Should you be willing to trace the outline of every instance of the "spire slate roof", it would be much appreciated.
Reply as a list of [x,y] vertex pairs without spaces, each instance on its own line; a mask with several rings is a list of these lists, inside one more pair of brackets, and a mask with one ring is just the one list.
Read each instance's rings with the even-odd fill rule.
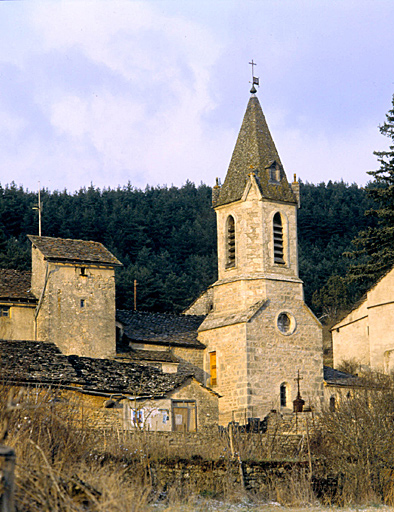
[[[249,100],[242,124],[230,163],[226,177],[214,206],[219,206],[241,199],[246,185],[249,172],[254,171],[256,179],[263,197],[270,199],[296,203],[297,201],[288,182],[278,153],[271,135],[258,99],[254,94]],[[277,182],[270,180],[269,166],[277,167],[281,177]]]
[[96,263],[111,266],[122,266],[121,262],[99,242],[80,240],[56,238],[28,235],[29,240],[41,251],[45,259],[51,261],[89,263],[93,264]]

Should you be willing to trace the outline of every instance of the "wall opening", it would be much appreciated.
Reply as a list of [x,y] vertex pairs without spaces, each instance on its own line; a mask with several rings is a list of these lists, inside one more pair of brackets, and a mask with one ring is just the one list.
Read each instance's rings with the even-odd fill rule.
[[285,264],[284,258],[283,237],[283,227],[281,215],[278,211],[274,216],[273,221],[273,231],[274,253],[274,264]]
[[189,432],[193,432],[197,430],[197,426],[196,401],[175,401],[175,399],[172,403],[173,417],[173,431]]
[[217,385],[217,375],[216,356],[216,350],[215,352],[211,352],[209,353],[210,373],[210,385],[213,386]]
[[282,383],[280,386],[280,406],[283,407],[287,407],[287,388],[286,383]]
[[236,242],[235,227],[235,223],[234,219],[231,215],[227,218],[226,227],[226,268],[230,268],[235,267],[235,260]]

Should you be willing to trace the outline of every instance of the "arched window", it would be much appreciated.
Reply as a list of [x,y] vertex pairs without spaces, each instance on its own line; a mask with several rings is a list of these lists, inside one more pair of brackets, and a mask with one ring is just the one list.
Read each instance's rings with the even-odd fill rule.
[[285,382],[280,385],[280,406],[282,407],[286,407],[287,405],[287,390]]
[[274,215],[273,222],[273,231],[274,253],[274,263],[279,264],[285,264],[284,258],[283,241],[283,229],[281,216],[279,212]]
[[235,223],[234,219],[231,215],[227,218],[226,229],[226,268],[230,268],[235,266],[235,246],[236,242],[235,237]]
[[329,405],[329,409],[331,412],[335,412],[336,408],[336,401],[334,396],[331,396],[330,398]]

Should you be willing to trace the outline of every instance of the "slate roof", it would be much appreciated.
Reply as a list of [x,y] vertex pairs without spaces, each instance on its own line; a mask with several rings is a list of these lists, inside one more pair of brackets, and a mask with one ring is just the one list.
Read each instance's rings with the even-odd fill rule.
[[138,363],[142,361],[151,362],[160,362],[175,363],[179,363],[179,359],[169,350],[145,350],[129,348],[128,350],[116,354],[116,359],[118,360],[133,361]]
[[69,362],[67,356],[62,354],[55,344],[49,343],[30,341],[18,341],[0,340],[0,378],[4,381],[11,381],[37,383],[45,383],[58,384],[62,383],[71,384],[82,384],[81,380],[72,366]]
[[346,386],[360,384],[360,380],[358,377],[348,373],[337,370],[327,366],[323,366],[324,376],[324,381],[331,384]]
[[116,393],[126,393],[135,396],[145,396],[160,397],[172,391],[191,378],[192,374],[183,375],[175,373],[167,374],[154,367],[120,362],[112,360],[63,355],[54,343],[0,340],[0,379],[6,383],[58,385],[63,386],[76,386],[81,390],[115,394]]
[[[288,183],[280,158],[271,135],[258,99],[254,94],[249,100],[242,124],[232,156],[227,174],[223,184],[220,188],[218,197],[213,206],[218,206],[242,199],[249,173],[253,170],[256,175],[256,180],[263,197],[275,200],[281,200],[286,202],[297,203],[297,199]],[[270,181],[268,168],[273,162],[277,163],[280,169],[280,181],[276,183]]]
[[124,325],[124,331],[125,335],[130,342],[164,345],[169,346],[179,346],[200,349],[206,348],[197,338],[199,327],[206,316],[194,315],[179,315],[123,310],[117,310],[116,315],[116,319]]
[[79,240],[47,237],[43,237],[28,235],[29,240],[41,251],[47,261],[70,262],[74,262],[92,264],[100,264],[110,266],[122,266],[121,262],[99,242]]
[[265,308],[269,304],[269,300],[265,299],[257,302],[251,306],[240,312],[223,317],[224,316],[215,316],[215,313],[209,314],[201,325],[198,331],[203,331],[212,329],[236,324],[241,323],[246,323],[250,321],[258,311]]
[[25,302],[36,302],[36,297],[30,292],[31,284],[31,271],[21,271],[9,269],[0,269],[0,300],[15,300]]

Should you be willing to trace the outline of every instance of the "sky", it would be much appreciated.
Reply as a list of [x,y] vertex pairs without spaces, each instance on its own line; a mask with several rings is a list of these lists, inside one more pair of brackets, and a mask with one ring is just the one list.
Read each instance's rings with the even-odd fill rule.
[[366,173],[379,167],[372,151],[388,149],[389,140],[380,134],[379,129],[392,105],[394,89],[394,1],[390,0],[99,0],[0,0],[0,182],[3,186],[12,182],[29,190],[39,188],[72,192],[91,185],[102,189],[130,185],[143,189],[147,186],[180,186],[188,181],[213,185],[216,177],[224,179],[250,94],[251,60],[257,63],[254,74],[260,78],[259,99],[288,177],[294,173],[305,182],[316,183],[339,180],[364,185],[372,178]]

